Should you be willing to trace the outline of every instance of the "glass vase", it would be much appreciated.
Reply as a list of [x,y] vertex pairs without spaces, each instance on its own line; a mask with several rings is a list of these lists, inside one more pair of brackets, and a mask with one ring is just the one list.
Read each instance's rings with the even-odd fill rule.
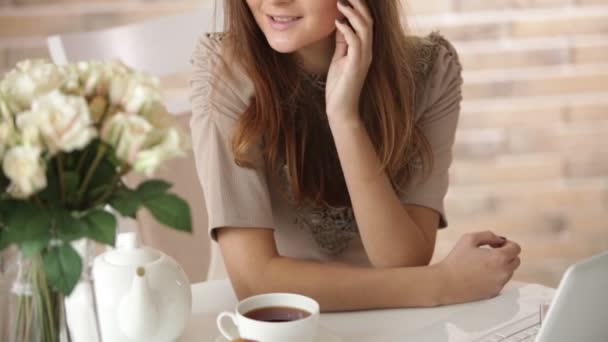
[[43,266],[42,257],[38,255],[27,257],[19,252],[16,258],[16,274],[10,288],[9,303],[9,342],[100,342],[98,323],[91,268],[95,245],[89,240],[84,239],[71,243],[81,256],[83,269],[80,280],[70,295],[66,297],[51,287],[48,282]]
[[41,255],[27,257],[19,253],[17,260],[17,273],[10,290],[9,304],[10,308],[9,342],[68,342],[65,314],[63,303],[63,296],[49,286],[43,267]]
[[16,272],[16,264],[15,260],[17,253],[15,248],[8,248],[0,252],[0,341],[8,341],[9,339],[10,324],[9,319],[11,316],[9,300],[11,298],[10,291]]

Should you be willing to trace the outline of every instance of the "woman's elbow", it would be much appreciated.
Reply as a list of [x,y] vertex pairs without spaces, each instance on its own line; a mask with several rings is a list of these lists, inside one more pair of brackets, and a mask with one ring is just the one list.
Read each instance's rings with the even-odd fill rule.
[[266,272],[262,269],[241,269],[238,275],[232,276],[230,278],[234,291],[239,301],[252,296],[269,293],[272,287],[269,278],[265,276]]
[[238,280],[232,280],[231,278],[232,286],[236,296],[239,301],[259,294],[263,294],[264,290],[262,289],[261,284],[257,284],[255,280],[246,280],[242,279]]

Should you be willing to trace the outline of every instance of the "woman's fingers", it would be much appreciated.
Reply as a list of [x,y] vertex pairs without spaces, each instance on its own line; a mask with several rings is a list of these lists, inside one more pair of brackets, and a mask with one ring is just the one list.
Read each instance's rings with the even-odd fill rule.
[[353,29],[347,24],[336,19],[336,24],[337,28],[343,35],[348,45],[347,54],[353,56],[358,57],[360,52],[360,47],[361,43],[359,39]]
[[521,247],[516,243],[512,241],[507,241],[507,243],[502,247],[497,249],[497,251],[499,251],[504,254],[508,262],[510,262],[516,258],[518,257],[521,252]]
[[467,235],[468,240],[473,246],[478,247],[485,245],[493,245],[504,244],[505,240],[490,231],[485,231],[483,232],[471,233]]
[[513,277],[515,272],[521,264],[521,261],[519,257],[514,258],[509,264],[506,265],[507,269],[507,276],[504,282],[504,284],[508,283]]
[[373,29],[370,15],[366,5],[359,1],[355,7],[347,5],[342,1],[338,1],[338,8],[349,22],[352,30],[354,32],[360,43],[358,51],[362,62],[367,65],[371,64],[373,56],[372,51]]
[[511,261],[508,265],[508,266],[513,273],[521,264],[521,260],[520,257],[517,257]]
[[338,2],[338,8],[342,14],[344,14],[347,19],[361,39],[367,38],[370,33],[370,29],[369,25],[359,12],[355,8],[345,5],[341,2]]
[[[373,25],[373,19],[368,7],[364,2],[363,0],[348,0],[353,8],[357,10],[362,16],[365,20],[369,26]],[[341,2],[343,1],[339,1],[339,3]]]
[[343,33],[339,30],[336,33],[336,46],[334,54],[333,59],[334,60],[344,57],[347,53],[348,48],[348,44],[345,38]]

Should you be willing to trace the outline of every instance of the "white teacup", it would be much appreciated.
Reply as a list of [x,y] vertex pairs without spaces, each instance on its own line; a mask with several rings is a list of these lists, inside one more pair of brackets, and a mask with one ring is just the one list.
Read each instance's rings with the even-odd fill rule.
[[[217,319],[217,325],[223,336],[229,340],[241,338],[261,342],[313,342],[317,333],[320,308],[318,303],[313,299],[302,295],[283,293],[273,293],[248,297],[237,304],[235,313],[229,312],[224,312],[220,313]],[[255,310],[275,307],[291,308],[301,310],[311,314],[306,317],[288,321],[274,322],[253,319],[245,316]],[[225,324],[224,318],[230,318],[237,328],[239,336],[235,336]]]

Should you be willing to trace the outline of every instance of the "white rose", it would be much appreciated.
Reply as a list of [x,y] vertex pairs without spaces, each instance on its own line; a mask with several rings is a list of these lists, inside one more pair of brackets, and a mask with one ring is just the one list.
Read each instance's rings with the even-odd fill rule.
[[121,113],[116,114],[112,118],[105,122],[101,132],[101,139],[115,148],[116,154],[119,159],[131,165],[135,162],[138,154],[143,148],[149,133],[152,131],[153,127],[146,119],[136,115]]
[[153,174],[162,162],[171,158],[184,155],[184,150],[183,145],[185,145],[184,139],[176,128],[173,128],[162,131],[156,131],[148,141],[148,148],[140,152],[137,156],[134,166],[134,170],[149,176]]
[[0,121],[7,121],[12,120],[12,113],[9,107],[8,101],[4,98],[4,94],[0,93]]
[[80,77],[77,66],[74,64],[67,64],[59,67],[64,76],[64,81],[62,89],[63,90],[68,93],[76,93],[76,94],[80,93]]
[[88,96],[95,95],[106,95],[111,85],[113,79],[131,75],[134,72],[128,67],[118,60],[113,60],[104,62],[96,61],[85,61],[77,63],[75,67],[79,76],[80,83],[83,85],[83,91]]
[[40,120],[40,116],[35,113],[30,111],[26,111],[18,114],[16,119],[18,127],[18,131],[16,141],[21,145],[36,146],[42,148],[42,142],[40,128],[41,125]]
[[140,115],[145,118],[157,129],[164,129],[177,126],[177,121],[175,116],[168,112],[164,104],[160,101],[149,101],[141,110]]
[[0,118],[0,160],[2,160],[4,154],[10,145],[11,145],[14,138],[14,129],[11,122],[7,121],[2,121]]
[[109,96],[111,104],[116,105],[122,105],[126,102],[126,98],[131,90],[130,89],[133,83],[127,75],[118,75],[112,78],[110,85]]
[[33,100],[38,97],[62,86],[64,79],[63,74],[57,66],[44,60],[27,60],[17,64],[17,68],[10,71],[0,85],[0,92],[4,93],[8,101],[9,109],[13,112],[18,112],[29,109]]
[[28,129],[37,129],[50,152],[54,154],[59,151],[70,152],[86,147],[92,139],[96,137],[97,133],[90,115],[88,105],[83,98],[76,96],[65,95],[58,91],[54,91],[35,100],[32,104],[32,110],[17,116],[17,126],[25,134]]
[[124,107],[127,112],[134,113],[139,113],[145,105],[147,103],[153,101],[158,101],[162,99],[158,90],[148,86],[139,84],[132,88],[132,91],[128,95],[125,102]]
[[4,158],[3,165],[4,174],[11,180],[11,184],[9,191],[14,197],[21,198],[26,198],[40,190],[44,189],[47,184],[45,165],[40,157],[41,151],[39,147],[33,146],[15,146],[8,150]]
[[110,100],[112,104],[123,106],[124,110],[129,113],[140,113],[142,109],[147,103],[155,101],[161,101],[162,97],[158,89],[159,83],[158,79],[140,74],[132,75],[121,75],[112,78],[110,89]]
[[3,156],[7,149],[15,143],[16,139],[16,134],[13,122],[13,117],[10,111],[9,111],[7,103],[4,99],[3,95],[0,92],[0,162]]
[[104,77],[105,71],[103,66],[100,62],[93,61],[89,62],[80,62],[75,65],[78,71],[80,82],[83,88],[84,94],[88,96],[95,94],[103,93],[106,87],[107,77]]

